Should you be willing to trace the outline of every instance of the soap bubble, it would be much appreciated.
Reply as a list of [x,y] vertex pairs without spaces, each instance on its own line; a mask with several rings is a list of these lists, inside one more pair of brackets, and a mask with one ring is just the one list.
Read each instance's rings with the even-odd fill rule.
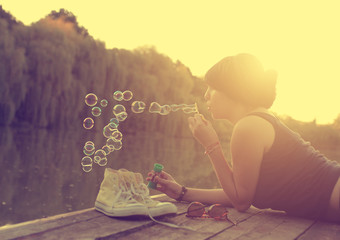
[[107,165],[108,160],[107,160],[106,156],[105,158],[101,158],[98,162],[97,164],[100,166],[104,166]]
[[107,145],[112,153],[114,150],[115,150],[113,145],[111,144],[110,146],[107,142],[106,147]]
[[90,165],[82,166],[83,171],[86,172],[90,172],[92,169],[92,164]]
[[158,113],[162,115],[168,115],[171,111],[175,112],[181,109],[183,110],[183,112],[188,114],[191,113],[199,113],[198,110],[197,105],[196,103],[192,104],[180,104],[164,105],[162,106],[156,102],[152,102],[150,105],[149,110],[150,113]]
[[114,143],[115,142],[114,139],[110,138],[108,138],[106,142],[106,144],[109,148],[114,150],[113,142]]
[[90,106],[91,107],[96,105],[98,100],[97,96],[95,94],[91,93],[87,94],[85,97],[85,101],[86,105]]
[[109,147],[114,149],[115,150],[120,150],[122,147],[122,142],[120,141],[118,141],[113,138],[109,138],[106,143],[106,145],[110,146]]
[[111,118],[110,121],[110,123],[115,123],[117,126],[118,128],[119,123],[118,119],[114,118]]
[[89,118],[85,118],[83,122],[83,126],[85,129],[89,129],[93,128],[94,124],[94,120],[92,118],[88,117]]
[[196,110],[196,109],[185,107],[184,109],[183,107],[183,112],[187,114],[194,113],[198,112]]
[[100,149],[98,150],[94,153],[94,157],[93,158],[95,163],[99,163],[100,160],[104,158],[106,158],[106,154],[104,150]]
[[100,104],[102,107],[106,107],[108,105],[108,101],[106,99],[102,99],[100,103]]
[[118,104],[114,106],[113,109],[113,113],[117,118],[117,115],[123,112],[126,112],[126,110],[124,106],[120,104]]
[[102,148],[102,149],[105,153],[107,155],[111,153],[112,152],[111,148],[107,145],[104,145]]
[[125,120],[127,118],[128,114],[126,112],[122,112],[116,115],[117,120],[121,122]]
[[122,141],[115,141],[113,145],[115,151],[116,150],[120,150],[122,147]]
[[[111,122],[108,124],[111,129],[114,130],[112,129],[117,129],[118,128],[118,124],[114,123],[115,122]],[[118,121],[118,120],[117,119],[117,121]]]
[[187,108],[191,108],[196,109],[197,108],[197,104],[196,103],[194,104],[190,104],[184,106]]
[[183,107],[183,112],[187,114],[194,113],[199,113],[197,105],[197,103],[194,104],[186,105]]
[[110,123],[106,125],[103,129],[103,133],[104,137],[108,138],[112,137],[112,134],[116,131],[118,131],[115,124],[114,123]]
[[137,113],[142,113],[144,111],[145,107],[146,106],[144,102],[140,101],[135,101],[131,104],[131,108],[132,112]]
[[171,110],[171,111],[175,112],[181,109],[183,107],[177,104],[172,104],[171,106],[170,104]]
[[159,113],[162,115],[168,115],[170,113],[171,109],[172,108],[168,105],[163,105],[165,106],[162,106]]
[[124,101],[130,101],[132,99],[133,95],[133,93],[129,90],[127,90],[123,92],[123,97],[122,97]]
[[121,141],[123,136],[121,132],[117,130],[118,131],[113,132],[112,134],[112,138],[117,141]]
[[109,125],[106,125],[103,129],[103,136],[106,138],[110,138],[112,136],[112,132],[113,132],[111,128],[110,129]]
[[95,152],[95,148],[94,145],[89,144],[85,144],[84,148],[83,149],[83,153],[88,156],[94,155],[92,154]]
[[87,156],[86,156],[82,158],[81,163],[82,166],[91,165],[92,165],[92,161],[93,162],[91,157]]
[[150,104],[149,111],[151,113],[159,113],[161,109],[161,107],[157,102],[153,102]]
[[101,109],[98,107],[93,107],[92,110],[92,115],[96,117],[100,116],[101,114]]
[[119,120],[116,118],[111,118],[110,120],[111,128],[118,128],[119,124]]
[[115,91],[113,94],[113,96],[114,100],[121,101],[123,100],[123,93],[120,91]]
[[81,163],[83,171],[88,172],[90,172],[92,169],[92,162],[93,162],[91,157],[87,156],[86,156],[82,158]]
[[93,145],[94,147],[94,143],[92,141],[88,141],[83,145]]

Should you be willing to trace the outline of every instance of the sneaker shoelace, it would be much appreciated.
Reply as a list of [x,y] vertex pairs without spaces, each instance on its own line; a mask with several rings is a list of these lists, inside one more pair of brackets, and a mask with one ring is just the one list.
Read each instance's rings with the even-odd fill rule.
[[123,180],[124,179],[119,178],[117,179],[118,183],[116,186],[115,184],[113,185],[118,187],[118,189],[117,193],[113,201],[114,203],[118,203],[117,204],[116,206],[120,206],[120,207],[128,205],[130,203],[137,203],[137,202],[133,197],[133,195],[131,191],[127,186]]
[[174,228],[186,229],[192,231],[196,231],[196,230],[189,227],[176,225],[176,224],[165,222],[157,220],[153,217],[152,216],[150,212],[150,207],[155,207],[159,202],[160,201],[153,200],[149,195],[149,190],[148,190],[146,185],[142,182],[137,182],[135,174],[133,172],[121,171],[122,175],[124,175],[125,179],[129,184],[131,191],[130,190],[131,196],[134,196],[142,201],[137,201],[141,203],[146,207],[148,211],[148,215],[151,220],[159,224]]

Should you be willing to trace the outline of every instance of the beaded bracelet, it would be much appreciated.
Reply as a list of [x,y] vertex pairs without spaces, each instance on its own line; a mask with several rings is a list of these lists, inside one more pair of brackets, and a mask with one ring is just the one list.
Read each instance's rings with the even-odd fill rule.
[[210,145],[206,148],[205,154],[208,155],[213,151],[219,147],[220,147],[220,142],[216,142]]
[[187,191],[186,187],[184,186],[182,186],[181,192],[179,196],[179,197],[175,200],[179,202],[182,201],[183,197]]

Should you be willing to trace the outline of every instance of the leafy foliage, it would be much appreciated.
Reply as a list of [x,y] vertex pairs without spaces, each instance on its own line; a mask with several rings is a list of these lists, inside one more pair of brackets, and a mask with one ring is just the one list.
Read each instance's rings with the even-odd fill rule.
[[9,28],[12,29],[12,26],[15,25],[21,24],[21,23],[17,21],[15,17],[8,12],[3,9],[1,4],[0,6],[0,19],[4,19],[8,24]]
[[[84,28],[79,26],[75,16],[62,8],[59,12],[53,11],[44,18],[30,26],[17,25],[10,29],[9,24],[13,18],[9,17],[0,20],[0,33],[2,37],[0,41],[0,81],[2,85],[0,100],[0,125],[27,125],[35,127],[67,129],[81,126],[82,121],[89,112],[89,108],[84,103],[84,98],[87,93],[94,92],[100,99],[105,98],[112,101],[112,93],[117,90],[131,90],[134,94],[134,100],[141,100],[148,104],[155,100],[162,104],[202,102],[202,95],[196,93],[203,89],[202,81],[193,76],[188,68],[179,61],[175,63],[168,57],[157,52],[154,47],[141,47],[131,51],[120,49],[106,49],[104,43],[93,39]],[[145,114],[137,121],[133,119],[124,124],[125,130],[131,132],[140,131],[157,131],[182,136],[187,129],[186,116],[178,113],[173,115],[169,121],[151,114]],[[100,131],[110,116],[104,112],[104,116],[96,121],[96,130]]]
[[[189,68],[179,61],[173,62],[168,56],[158,53],[154,47],[140,47],[132,51],[121,49],[106,49],[105,44],[91,37],[85,28],[79,25],[75,16],[70,12],[64,9],[53,11],[44,18],[30,26],[25,26],[16,21],[14,17],[0,7],[0,125],[26,125],[36,127],[66,129],[81,127],[82,120],[89,114],[89,109],[84,103],[84,98],[87,93],[92,92],[98,95],[101,99],[105,98],[112,102],[112,93],[117,90],[131,90],[134,94],[134,100],[141,100],[148,104],[156,100],[159,104],[185,103],[190,104],[196,102],[201,105],[205,88],[202,80],[192,75]],[[124,131],[131,133],[138,131],[160,132],[176,136],[189,136],[186,120],[187,115],[179,113],[173,113],[166,117],[157,117],[151,114],[144,113],[139,115],[130,116],[123,125]],[[339,118],[335,120],[333,125],[321,126],[311,123],[299,123],[290,118],[284,120],[289,123],[292,128],[317,145],[331,145],[327,142],[339,144]],[[95,128],[99,132],[112,114],[110,111],[97,120]],[[232,126],[218,121],[214,126],[230,133]],[[226,133],[222,138],[229,140]],[[199,109],[204,114],[207,110]]]

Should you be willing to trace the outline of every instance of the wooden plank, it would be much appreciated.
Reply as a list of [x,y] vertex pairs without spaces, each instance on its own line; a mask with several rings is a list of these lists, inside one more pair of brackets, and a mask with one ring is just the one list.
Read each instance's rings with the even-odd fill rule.
[[[77,213],[73,213],[72,216],[76,216],[76,219],[68,217],[68,221],[65,221],[66,218],[56,217],[45,219],[46,223],[42,226],[39,225],[40,221],[34,221],[34,224],[24,224],[28,231],[21,231],[22,226],[17,225],[11,228],[12,236],[6,235],[6,238],[21,237],[20,239],[80,239],[92,239],[109,236],[121,232],[135,231],[141,228],[144,228],[156,224],[147,217],[112,218],[92,209],[83,211],[89,216],[80,218]],[[186,209],[186,204],[174,202],[178,207],[178,213],[183,214]],[[159,200],[165,200],[170,199],[162,195],[159,195],[152,198]],[[50,221],[54,218],[62,219],[63,223],[60,222]],[[69,215],[67,213],[61,216]],[[21,233],[17,234],[19,230]]]
[[12,225],[4,226],[0,228],[0,239],[9,239],[16,238],[36,233],[44,231],[48,229],[59,228],[63,226],[67,226],[71,224],[75,224],[79,222],[86,221],[90,219],[97,218],[102,216],[102,214],[92,208],[88,209],[77,211],[70,213],[62,214],[50,217],[26,222]]
[[125,218],[120,220],[102,215],[101,217],[97,218],[71,225],[58,228],[51,229],[44,232],[36,233],[32,235],[26,236],[20,239],[40,240],[41,239],[48,240],[71,239],[94,239],[98,238],[105,237],[118,233],[123,232],[144,228],[155,224],[151,220],[147,219],[131,219]]
[[[72,224],[78,224],[76,223],[87,221],[94,218],[102,217],[104,215],[93,208],[86,209],[72,212],[49,217],[47,218],[39,219],[17,224],[5,226],[0,227],[0,239],[9,239],[22,237],[32,235],[38,233],[49,231],[53,229],[59,229],[64,226],[68,226]],[[163,194],[151,196],[154,200],[155,199],[163,201],[170,198]]]
[[301,236],[298,240],[321,240],[319,239],[326,240],[339,240],[340,238],[340,226],[339,224],[324,222],[317,222],[310,227],[312,228],[307,229],[307,231],[303,234]]
[[[151,231],[164,232],[163,236],[172,236],[175,240],[179,234],[173,234],[173,230],[174,229],[157,224],[146,218],[139,219],[129,218],[110,218],[92,209],[96,216],[95,218],[83,217],[83,221],[78,218],[78,220],[71,223],[69,221],[62,224],[54,224],[51,223],[35,230],[29,229],[30,231],[28,235],[20,234],[21,238],[19,239],[103,239],[108,238],[112,239],[132,234],[133,233],[137,233],[137,237],[140,235],[141,239],[144,239],[145,235],[143,231],[152,227],[152,229],[146,232],[147,236],[155,235]],[[185,217],[185,213],[187,208],[187,203],[178,203],[163,196],[156,199],[159,200],[169,200],[177,206],[179,214],[175,217],[167,217],[163,218],[163,221],[168,221],[177,224],[184,224],[193,227],[193,229],[199,230],[199,235],[208,237],[214,234],[216,230],[224,229],[227,223],[227,227],[233,225],[228,222],[219,222],[218,224],[214,224],[214,229],[210,228],[208,232],[200,230],[207,227],[205,220],[216,221],[211,219],[190,219]],[[230,216],[236,219],[242,220],[259,211],[255,209],[251,210],[247,213],[238,213],[235,209],[230,209]],[[77,214],[73,212],[72,216],[77,216]],[[86,212],[91,215],[91,210]],[[185,231],[182,235],[188,235]],[[189,235],[194,237],[197,235]],[[140,231],[142,234],[138,234]]]
[[284,240],[295,239],[313,224],[313,220],[304,219],[300,218],[288,217],[285,213],[267,210],[252,216],[245,221],[242,222],[237,225],[227,229],[224,231],[213,237],[211,239],[215,240],[248,239],[259,239],[263,240],[268,239],[273,240],[273,239],[277,240],[284,239]]
[[229,213],[228,215],[231,220],[240,222],[235,226],[229,222],[198,218],[194,219],[185,217],[185,215],[188,203],[182,202],[178,203],[162,194],[152,197],[157,200],[172,202],[178,207],[178,214],[176,215],[157,218],[159,220],[191,228],[192,230],[172,228],[155,223],[146,217],[142,218],[113,218],[96,211],[92,208],[56,216],[3,227],[0,228],[0,239],[72,239],[181,239],[217,239],[296,239],[300,240],[311,239],[340,239],[340,225],[321,222],[316,222],[306,219],[290,217],[281,212],[251,208],[246,213],[241,213],[232,208],[228,209]]
[[[233,226],[232,222],[226,221],[218,221],[213,219],[203,218],[187,218],[184,213],[173,218],[166,219],[166,221],[181,226],[192,229],[191,230],[178,228],[173,228],[165,226],[159,224],[153,225],[147,228],[140,229],[140,231],[130,232],[132,233],[116,234],[111,236],[107,239],[118,239],[122,240],[127,239],[146,239],[150,240],[155,239],[165,239],[169,240],[174,239],[184,239],[188,240],[193,239],[197,240],[209,238],[213,236],[217,233]],[[253,208],[248,211],[244,213],[240,213],[234,209],[229,210],[231,216],[234,220],[243,221],[253,215],[258,213],[260,210]]]
[[[62,239],[66,237],[69,239],[89,239],[102,238],[102,239],[115,237],[128,235],[132,233],[141,232],[141,239],[146,236],[142,232],[149,227],[154,227],[155,231],[159,232],[164,230],[164,235],[168,235],[172,233],[173,229],[155,223],[148,219],[123,219],[111,218],[103,215],[102,217],[71,225],[56,229],[51,229],[47,231],[34,234],[21,239]],[[197,221],[185,217],[184,213],[177,216],[184,220],[180,222],[173,221],[174,218],[169,217],[162,220],[165,221],[169,221],[178,224],[182,222],[189,226],[194,227],[198,230],[205,227],[207,222],[205,220],[215,220],[209,219],[197,219]],[[181,203],[176,203],[176,204],[181,212],[184,207],[185,211],[187,204]],[[208,236],[214,234],[214,230],[210,229]],[[224,227],[226,222],[218,222]],[[149,231],[148,236],[153,235]],[[173,235],[174,239],[176,239],[176,235]],[[232,223],[227,222],[228,226]],[[202,234],[201,230],[199,234]]]

